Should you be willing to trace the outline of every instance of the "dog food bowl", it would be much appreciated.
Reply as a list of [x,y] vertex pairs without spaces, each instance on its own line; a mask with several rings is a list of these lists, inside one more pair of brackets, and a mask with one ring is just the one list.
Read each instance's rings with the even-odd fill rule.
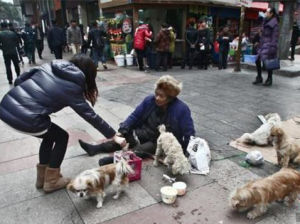
[[187,187],[186,183],[182,182],[176,182],[174,183],[173,183],[172,187],[176,189],[177,191],[177,195],[180,196],[184,195],[186,193],[186,189]]
[[170,186],[166,186],[162,187],[160,191],[161,193],[162,201],[167,204],[172,204],[176,201],[177,195],[177,190],[174,188]]

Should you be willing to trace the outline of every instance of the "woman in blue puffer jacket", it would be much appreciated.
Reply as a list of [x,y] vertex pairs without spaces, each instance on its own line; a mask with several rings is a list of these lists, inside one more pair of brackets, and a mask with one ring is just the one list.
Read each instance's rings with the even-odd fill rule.
[[[143,158],[149,157],[156,152],[156,142],[159,135],[158,126],[162,124],[166,125],[168,131],[173,133],[181,145],[185,153],[191,136],[195,135],[194,125],[189,107],[177,97],[181,90],[181,83],[169,75],[164,75],[158,80],[155,87],[155,95],[152,94],[146,97],[143,101],[129,116],[125,121],[120,124],[119,135],[126,138],[126,140],[129,144],[129,148],[133,150],[137,155]],[[115,142],[108,142],[97,145],[93,145],[80,141],[81,147],[91,156],[101,152],[111,152],[122,149]],[[100,165],[112,162],[112,158],[99,160]]]
[[0,104],[0,119],[9,126],[21,132],[43,139],[39,151],[39,164],[37,164],[37,177],[36,188],[43,188],[45,192],[51,192],[64,187],[69,183],[69,178],[63,178],[60,172],[60,166],[62,162],[67,148],[68,140],[68,133],[57,125],[51,122],[49,115],[69,106],[84,119],[92,125],[106,137],[115,139],[115,131],[100,117],[93,110],[86,101],[87,100],[94,106],[98,95],[98,91],[95,80],[96,76],[96,67],[93,62],[89,57],[82,55],[75,55],[70,61],[58,60],[54,60],[49,64],[45,64],[21,75],[15,82],[15,87],[8,92],[3,98]]

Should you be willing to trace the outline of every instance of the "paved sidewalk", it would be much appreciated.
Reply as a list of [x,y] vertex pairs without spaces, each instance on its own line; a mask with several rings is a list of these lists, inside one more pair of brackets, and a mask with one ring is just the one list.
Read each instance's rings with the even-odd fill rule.
[[[179,198],[174,206],[168,206],[161,203],[159,192],[160,187],[166,184],[162,179],[162,174],[170,172],[162,167],[153,167],[151,160],[143,162],[142,180],[131,183],[125,194],[117,201],[113,200],[110,192],[105,200],[103,209],[96,209],[96,202],[92,200],[87,201],[76,198],[72,193],[65,190],[61,190],[51,194],[46,194],[34,188],[35,174],[35,165],[38,160],[38,149],[40,140],[16,132],[8,128],[0,121],[0,190],[0,212],[1,222],[6,224],[19,223],[55,224],[59,223],[94,224],[98,223],[113,224],[121,223],[128,224],[193,224],[212,223],[235,224],[248,223],[271,224],[296,224],[296,213],[300,212],[297,204],[292,209],[275,203],[264,216],[253,221],[247,220],[244,213],[240,214],[233,212],[228,206],[228,196],[231,190],[247,181],[270,174],[279,169],[268,162],[262,168],[243,168],[239,164],[243,159],[243,153],[228,146],[228,142],[246,132],[251,132],[260,125],[256,115],[277,112],[285,119],[300,113],[299,90],[299,78],[274,77],[274,86],[270,88],[250,85],[256,75],[250,71],[235,73],[230,69],[220,71],[215,68],[211,68],[207,71],[174,69],[166,73],[143,73],[134,68],[123,69],[110,65],[108,70],[98,72],[97,82],[100,92],[100,97],[95,107],[96,111],[116,129],[118,126],[144,97],[153,92],[154,83],[160,75],[169,74],[173,75],[183,83],[183,91],[180,97],[190,106],[198,135],[208,140],[212,150],[213,159],[210,174],[206,176],[191,175],[177,178],[188,183],[188,191],[186,196]],[[99,155],[89,158],[80,147],[77,139],[83,139],[90,142],[100,142],[104,137],[70,109],[66,108],[52,116],[53,121],[68,131],[70,135],[69,147],[62,168],[62,173],[66,176],[73,177],[85,169],[97,167],[99,158],[106,155]],[[0,99],[9,89],[5,74],[2,57],[0,63]],[[45,52],[46,61],[54,57]],[[30,68],[26,65],[24,71]]]

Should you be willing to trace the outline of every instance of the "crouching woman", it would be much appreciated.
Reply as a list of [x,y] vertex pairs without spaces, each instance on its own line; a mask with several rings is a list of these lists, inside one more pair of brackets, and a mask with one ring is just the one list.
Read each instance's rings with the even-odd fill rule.
[[[166,125],[168,131],[173,133],[182,146],[184,151],[186,150],[190,137],[191,136],[195,135],[194,125],[189,107],[184,102],[177,98],[182,88],[181,83],[169,75],[164,75],[156,82],[155,89],[155,93],[148,96],[142,102],[129,116],[123,123],[121,123],[118,131],[118,135],[124,137],[129,144],[129,148],[142,158],[149,157],[155,153],[156,147],[156,142],[159,136],[158,126],[162,124]],[[122,149],[121,146],[112,141],[105,142],[99,145],[93,145],[80,141],[81,147],[91,156],[102,152],[107,153]],[[113,162],[113,158],[111,157],[100,159],[99,163],[102,165]]]
[[3,98],[0,104],[0,119],[9,126],[19,131],[42,139],[39,151],[39,164],[37,164],[37,175],[36,188],[42,188],[46,192],[51,192],[65,187],[70,180],[61,176],[60,167],[66,151],[69,137],[67,132],[51,121],[49,115],[69,106],[84,119],[92,125],[106,137],[115,139],[115,131],[100,117],[93,110],[86,101],[87,99],[94,106],[98,95],[98,91],[95,80],[96,76],[96,67],[93,62],[89,57],[82,55],[75,55],[70,61],[58,60],[54,60],[49,64],[45,64],[21,75],[15,82],[15,87],[8,92]]

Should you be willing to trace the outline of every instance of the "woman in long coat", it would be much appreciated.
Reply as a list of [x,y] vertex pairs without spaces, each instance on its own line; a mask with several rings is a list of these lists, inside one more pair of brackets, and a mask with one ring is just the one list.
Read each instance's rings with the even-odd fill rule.
[[[260,39],[260,43],[258,51],[258,56],[256,62],[257,71],[257,75],[256,80],[252,83],[255,85],[259,84],[263,82],[261,62],[263,62],[268,59],[273,59],[277,57],[278,42],[279,32],[279,19],[277,14],[274,8],[269,8],[266,12],[266,17],[263,23],[263,27],[262,34]],[[268,77],[266,81],[263,85],[266,86],[271,86],[272,84],[272,76],[273,72],[272,70],[268,70]]]

